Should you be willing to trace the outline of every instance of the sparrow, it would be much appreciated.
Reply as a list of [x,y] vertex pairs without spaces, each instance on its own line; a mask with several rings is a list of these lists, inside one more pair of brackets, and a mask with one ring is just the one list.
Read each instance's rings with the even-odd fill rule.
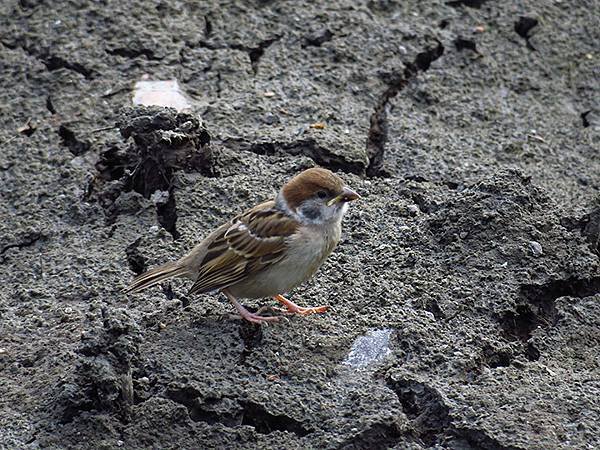
[[138,292],[169,279],[179,277],[188,278],[194,282],[188,294],[223,292],[242,318],[250,322],[259,324],[279,320],[281,316],[260,316],[262,308],[256,313],[250,312],[237,300],[242,298],[253,299],[271,297],[285,306],[283,313],[305,315],[325,312],[329,306],[301,307],[282,296],[312,277],[338,244],[341,236],[341,222],[350,202],[361,196],[344,184],[341,178],[329,170],[321,168],[310,168],[296,175],[281,188],[275,198],[248,209],[214,230],[185,256],[178,260],[167,263],[137,276],[124,291],[133,293]]

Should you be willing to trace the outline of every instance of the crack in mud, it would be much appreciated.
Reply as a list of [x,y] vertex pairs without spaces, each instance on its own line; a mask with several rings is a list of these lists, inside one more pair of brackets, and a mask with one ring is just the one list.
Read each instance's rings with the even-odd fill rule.
[[530,41],[531,35],[531,30],[539,24],[538,20],[530,17],[521,16],[518,20],[514,25],[514,31],[525,40],[527,46],[531,51],[536,51],[536,48],[532,45]]
[[299,155],[307,156],[320,166],[325,167],[333,171],[340,171],[360,175],[364,174],[364,166],[362,163],[349,161],[342,155],[335,154],[327,148],[320,145],[313,139],[303,139],[292,142],[259,142],[253,143],[239,139],[229,139],[224,142],[228,147],[241,151],[246,151],[261,155],[289,154],[294,156]]
[[56,114],[57,112],[57,111],[53,103],[52,98],[49,94],[46,98],[46,100],[45,105],[47,110],[52,114]]
[[436,300],[432,298],[428,298],[424,306],[426,310],[432,314],[433,314],[435,320],[441,320],[446,318],[446,315],[439,305],[439,304]]
[[137,275],[144,273],[147,269],[147,259],[143,256],[139,250],[139,246],[141,242],[142,238],[139,238],[126,247],[126,253],[127,261],[129,265],[131,270]]
[[20,241],[13,243],[5,245],[0,251],[0,263],[4,263],[6,257],[4,256],[7,251],[14,248],[18,248],[20,250],[27,247],[33,246],[37,242],[46,238],[46,235],[36,231],[37,232],[31,232],[26,234]]
[[514,355],[509,348],[494,348],[491,344],[486,344],[482,349],[482,353],[480,362],[480,366],[488,367],[492,369],[502,367],[509,367],[514,359]]
[[[57,132],[61,140],[61,144],[69,149],[69,150],[74,156],[78,156],[84,154],[90,149],[91,145],[90,141],[78,139],[73,131],[65,125],[60,125]],[[52,104],[49,105],[53,108]]]
[[147,48],[142,48],[118,47],[111,49],[105,49],[106,53],[110,55],[122,56],[127,58],[134,59],[143,56],[148,60],[162,60],[163,58],[155,55],[154,50]]
[[265,50],[275,42],[281,38],[279,37],[273,37],[275,38],[268,39],[259,43],[258,46],[251,48],[247,48],[246,50],[249,56],[251,65],[255,75],[258,73],[260,59],[264,54]]
[[580,117],[582,121],[582,126],[585,128],[589,127],[591,124],[588,118],[588,116],[592,111],[591,109],[580,113]]
[[[512,340],[517,339],[526,342],[531,338],[534,331],[537,327],[546,328],[554,327],[560,318],[556,306],[556,300],[561,297],[571,297],[582,298],[595,295],[600,293],[600,276],[585,279],[573,278],[557,280],[540,285],[532,284],[522,285],[520,291],[520,301],[513,311],[508,311],[501,317],[500,322],[507,338]],[[532,348],[531,354],[536,355]]]
[[[281,36],[275,36],[275,37],[263,40],[253,47],[241,44],[215,44],[207,41],[207,40],[201,40],[196,44],[202,48],[205,48],[212,51],[217,50],[228,49],[241,51],[247,53],[254,74],[258,74],[260,60],[266,49],[276,42],[281,39]],[[205,34],[205,39],[206,39],[206,32]]]
[[466,49],[475,52],[475,53],[479,53],[477,49],[476,42],[473,40],[464,38],[460,36],[453,41],[453,42],[457,51],[461,51]]
[[253,427],[257,433],[267,435],[275,431],[281,431],[295,434],[300,437],[306,436],[313,431],[305,427],[303,423],[287,415],[269,411],[264,405],[250,400],[237,400],[233,398],[203,398],[201,392],[192,386],[183,386],[176,388],[171,388],[166,394],[169,399],[186,407],[190,418],[196,422],[203,422],[209,424],[220,424],[231,427],[247,425]]
[[449,409],[444,403],[439,393],[433,388],[421,382],[407,379],[394,380],[390,379],[387,382],[389,388],[393,390],[398,396],[404,413],[411,423],[411,433],[416,441],[423,443],[427,448],[443,441],[443,436],[448,434],[450,426]]
[[251,401],[242,402],[243,412],[241,421],[241,425],[249,425],[255,428],[256,432],[262,434],[269,434],[275,431],[285,431],[293,433],[300,437],[307,436],[311,431],[304,427],[302,423],[284,414],[274,414],[270,412],[262,405]]
[[456,437],[457,439],[465,441],[472,449],[497,450],[524,450],[520,447],[516,447],[511,445],[503,445],[496,439],[490,436],[482,430],[468,428],[452,425],[452,435]]
[[325,28],[320,30],[315,31],[304,36],[304,42],[302,43],[302,47],[306,47],[310,46],[319,47],[323,44],[332,40],[334,35],[328,28]]
[[93,78],[94,71],[77,62],[72,62],[64,59],[64,58],[54,55],[32,55],[39,58],[44,64],[50,72],[61,69],[65,69],[73,71],[82,75],[84,78],[89,79]]
[[452,0],[454,1],[450,1],[446,2],[446,5],[453,7],[457,7],[464,6],[473,8],[477,9],[481,8],[481,6],[489,0]]
[[66,69],[77,73],[88,79],[92,79],[95,73],[94,69],[90,69],[80,63],[67,60],[60,56],[54,55],[48,52],[48,50],[38,51],[20,42],[12,42],[0,41],[2,45],[9,49],[13,50],[20,49],[28,55],[41,61],[46,66],[47,70],[51,72],[61,69]]
[[235,426],[238,422],[234,414],[229,415],[224,413],[214,411],[207,408],[215,404],[219,403],[220,399],[201,399],[201,392],[194,387],[189,385],[176,388],[172,388],[167,391],[166,397],[186,407],[191,420],[198,422],[203,422],[211,425],[217,423],[221,423],[227,426]]
[[432,63],[443,55],[444,51],[444,46],[438,40],[436,47],[428,48],[424,51],[417,54],[415,58],[412,62],[406,64],[403,73],[391,73],[386,81],[388,87],[379,98],[370,119],[370,125],[367,137],[366,148],[369,160],[369,164],[366,171],[367,177],[384,176],[383,168],[385,149],[388,138],[388,121],[387,116],[389,103],[418,73],[427,71]]
[[212,26],[212,22],[208,16],[205,16],[204,19],[205,23],[204,32],[204,38],[207,39],[211,37],[213,27]]
[[394,379],[390,377],[387,381],[388,387],[396,393],[406,416],[410,422],[410,434],[417,443],[427,448],[443,446],[453,443],[449,448],[473,448],[491,450],[520,450],[516,447],[504,445],[481,430],[475,430],[455,425],[452,421],[449,409],[438,390],[420,381],[409,379]]

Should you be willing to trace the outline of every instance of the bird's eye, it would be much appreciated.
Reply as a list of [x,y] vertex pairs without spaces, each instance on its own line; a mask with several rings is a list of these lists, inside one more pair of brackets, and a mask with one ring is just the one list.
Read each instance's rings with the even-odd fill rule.
[[322,190],[317,192],[317,196],[322,199],[323,199],[327,197],[327,192],[326,192]]

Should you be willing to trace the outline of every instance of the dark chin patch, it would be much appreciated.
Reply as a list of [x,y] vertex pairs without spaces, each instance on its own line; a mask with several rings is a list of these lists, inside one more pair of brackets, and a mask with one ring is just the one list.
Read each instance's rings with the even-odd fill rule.
[[310,220],[317,220],[321,218],[321,209],[316,205],[307,205],[301,208],[301,214],[306,218]]

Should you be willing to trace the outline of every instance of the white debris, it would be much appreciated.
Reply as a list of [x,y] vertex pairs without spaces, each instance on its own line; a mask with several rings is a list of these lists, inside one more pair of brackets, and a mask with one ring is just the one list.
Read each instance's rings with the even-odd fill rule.
[[156,190],[151,196],[150,199],[155,205],[159,205],[167,203],[169,199],[169,192],[167,191]]
[[192,105],[191,102],[182,90],[177,80],[160,80],[158,81],[144,80],[139,81],[135,84],[133,96],[133,104],[137,105],[170,107],[175,109],[179,112],[191,109]]
[[378,329],[370,331],[364,335],[357,338],[354,342],[347,356],[342,364],[355,368],[364,368],[380,362],[391,353],[389,346],[392,329]]
[[543,249],[540,243],[539,243],[535,241],[529,241],[529,246],[534,256],[541,256],[543,253]]

